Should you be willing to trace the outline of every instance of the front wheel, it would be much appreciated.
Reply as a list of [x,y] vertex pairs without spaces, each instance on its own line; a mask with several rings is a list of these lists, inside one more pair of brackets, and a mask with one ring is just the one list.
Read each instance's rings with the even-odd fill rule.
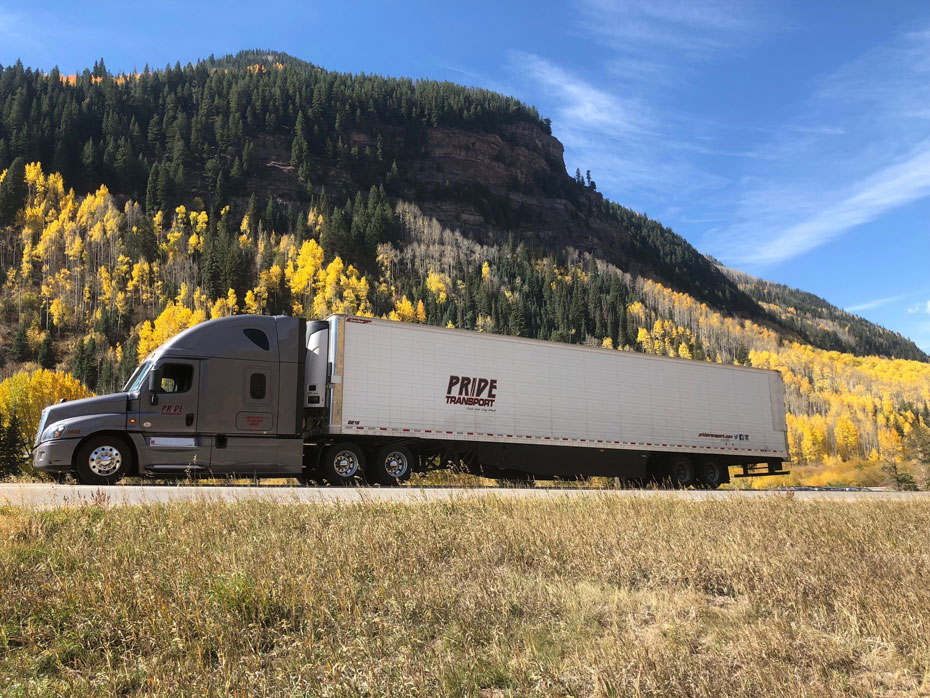
[[322,455],[321,462],[323,476],[330,485],[343,486],[353,484],[359,478],[364,478],[365,459],[363,451],[356,445],[350,442],[338,442],[326,448]]
[[373,479],[384,486],[393,486],[409,479],[414,458],[412,453],[406,446],[383,446],[376,451],[369,466],[369,471]]
[[113,436],[101,436],[90,439],[78,449],[73,465],[75,474],[80,483],[92,485],[111,485],[116,483],[128,473],[132,460],[130,450],[122,440]]

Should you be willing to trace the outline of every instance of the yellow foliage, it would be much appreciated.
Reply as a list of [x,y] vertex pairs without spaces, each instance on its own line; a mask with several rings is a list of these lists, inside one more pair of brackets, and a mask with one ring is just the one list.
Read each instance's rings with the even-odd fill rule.
[[256,297],[256,295],[253,290],[248,290],[244,300],[245,310],[246,314],[261,314],[261,307],[259,302]]
[[73,400],[93,395],[82,383],[68,373],[39,369],[32,372],[19,372],[0,383],[0,412],[7,417],[15,412],[20,422],[23,437],[26,443],[31,443],[39,424],[42,409],[48,405],[56,403],[62,399]]
[[395,308],[390,315],[390,319],[403,322],[413,322],[415,317],[415,310],[411,301],[404,295],[400,300],[395,302]]
[[140,361],[155,349],[169,339],[186,329],[206,320],[206,313],[202,310],[193,311],[181,303],[169,302],[163,311],[154,322],[145,321],[138,328],[139,341],[138,346],[138,354]]
[[427,289],[437,297],[437,301],[440,305],[446,302],[448,295],[448,290],[452,283],[447,276],[438,274],[430,270],[427,276],[426,283]]

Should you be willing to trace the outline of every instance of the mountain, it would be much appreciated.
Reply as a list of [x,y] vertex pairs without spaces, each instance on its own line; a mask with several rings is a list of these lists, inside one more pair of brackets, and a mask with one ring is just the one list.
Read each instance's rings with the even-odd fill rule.
[[[930,415],[930,363],[911,341],[806,294],[722,267],[664,225],[603,198],[591,177],[566,173],[562,146],[535,109],[503,95],[450,83],[331,72],[277,52],[249,52],[130,75],[110,75],[102,61],[80,75],[47,74],[15,64],[0,71],[0,377],[20,377],[0,384],[0,426],[8,425],[29,389],[20,376],[40,366],[68,371],[94,391],[114,390],[149,350],[188,325],[235,312],[315,315],[346,312],[702,360],[777,368],[786,380],[792,454],[823,480],[869,483],[887,480],[886,465],[916,463]],[[42,398],[55,398],[56,378],[45,376]]]
[[752,276],[743,272],[718,264],[718,268],[743,291],[759,304],[771,317],[776,318],[779,325],[792,331],[806,343],[824,349],[862,355],[873,355],[926,361],[930,358],[911,341],[902,335],[870,322],[861,317],[837,307],[813,294]]
[[757,316],[759,307],[684,240],[665,227],[604,200],[593,185],[564,171],[563,148],[534,109],[506,96],[450,83],[334,73],[277,52],[246,51],[232,56],[133,75],[110,76],[102,61],[81,75],[46,74],[16,65],[5,69],[0,80],[0,169],[17,157],[44,163],[80,192],[91,192],[102,182],[115,194],[145,202],[147,210],[169,210],[197,195],[214,208],[229,201],[243,211],[252,195],[264,206],[269,196],[278,208],[299,209],[324,192],[337,202],[380,184],[392,198],[414,202],[444,225],[484,242],[500,242],[510,235],[554,251],[570,246],[597,255],[631,272],[656,278],[730,312]]

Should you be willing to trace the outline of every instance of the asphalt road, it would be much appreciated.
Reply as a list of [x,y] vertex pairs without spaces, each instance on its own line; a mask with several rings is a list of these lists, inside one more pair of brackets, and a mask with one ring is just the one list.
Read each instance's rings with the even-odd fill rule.
[[353,488],[257,486],[121,485],[106,487],[33,483],[0,483],[0,505],[46,508],[87,505],[110,506],[186,501],[225,501],[258,500],[289,503],[419,502],[494,496],[504,498],[611,497],[661,497],[693,501],[783,497],[790,496],[799,501],[849,501],[908,500],[930,501],[930,492],[861,491],[855,492],[833,491],[748,491],[726,490],[709,491],[697,490],[674,491],[652,490],[633,490],[514,488],[417,488],[413,487],[383,488],[362,487]]

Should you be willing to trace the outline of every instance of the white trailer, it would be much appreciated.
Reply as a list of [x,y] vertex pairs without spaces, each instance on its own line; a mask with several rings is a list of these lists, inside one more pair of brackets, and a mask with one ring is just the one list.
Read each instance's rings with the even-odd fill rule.
[[407,479],[413,471],[457,463],[472,472],[498,478],[571,478],[604,476],[715,487],[729,480],[729,466],[742,466],[742,476],[785,473],[781,463],[789,458],[782,380],[777,372],[357,317],[333,316],[324,321],[306,321],[290,317],[234,316],[202,323],[169,340],[148,357],[120,393],[46,407],[36,440],[35,468],[49,473],[75,472],[82,482],[107,485],[130,473],[148,475],[193,474],[317,477],[339,485],[367,478],[389,486]]
[[728,479],[728,465],[742,465],[746,476],[754,472],[750,466],[763,463],[765,474],[781,472],[781,462],[788,459],[786,412],[781,375],[773,371],[533,340],[357,317],[331,317],[327,353],[333,359],[325,433],[352,440],[393,438],[419,444],[421,451],[441,451],[455,461],[456,456],[482,472],[566,477],[596,475],[671,478],[681,484],[703,481],[712,487]]

